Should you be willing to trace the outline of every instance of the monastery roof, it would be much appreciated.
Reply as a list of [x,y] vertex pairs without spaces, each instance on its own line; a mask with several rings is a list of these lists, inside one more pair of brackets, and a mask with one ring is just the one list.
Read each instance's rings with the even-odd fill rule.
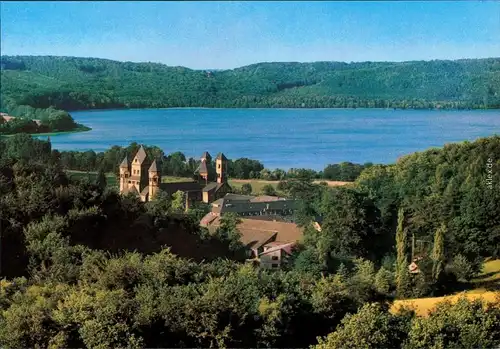
[[148,172],[159,172],[157,166],[156,160],[154,160],[149,169]]
[[297,209],[297,200],[283,200],[264,202],[257,202],[238,200],[228,200],[224,198],[223,202],[220,206],[221,213],[233,212],[238,213],[256,212],[265,211],[273,211],[275,210],[280,211],[290,209],[288,210],[293,210]]
[[148,186],[144,187],[144,188],[141,193],[141,195],[145,196],[149,194],[149,186]]
[[136,158],[141,165],[147,158],[147,155],[145,150],[143,146],[141,144],[141,146],[137,152],[134,158],[135,160]]
[[282,200],[286,200],[285,198],[281,198],[276,196],[262,195],[263,196],[258,196],[251,199],[249,200],[252,202],[272,202]]
[[202,154],[201,158],[202,160],[206,160],[211,159],[211,155],[207,152],[206,151]]
[[[243,223],[240,223],[237,228],[241,235],[240,240],[244,245],[252,249],[256,249],[274,240],[277,236],[277,232],[273,231],[269,231],[247,228],[249,227],[245,227]],[[209,214],[205,215],[200,222],[200,225],[208,227],[209,231],[214,232],[220,225],[220,216],[215,216]]]
[[[255,219],[241,219],[240,223],[237,227],[238,231],[242,234],[242,242],[249,241],[249,239],[254,239],[258,236],[262,237],[265,236],[271,236],[277,233],[275,241],[282,243],[296,242],[302,239],[303,235],[303,231],[295,223],[279,222]],[[211,221],[210,225],[213,229],[219,226],[221,217],[218,217]]]
[[203,188],[203,192],[209,192],[213,190],[216,192],[224,185],[224,183],[220,183],[213,182],[209,183]]
[[185,191],[183,192],[192,191],[201,191],[201,185],[197,182],[192,181],[194,182],[181,182],[161,183],[160,185],[160,189],[166,192],[171,195],[172,194],[178,191]]
[[249,202],[256,197],[254,196],[247,195],[243,195],[237,194],[229,193],[225,195],[223,199],[225,200],[244,201]]
[[277,214],[265,214],[267,215],[251,216],[245,216],[245,219],[254,220],[261,220],[277,222],[282,222],[293,223],[293,219],[288,217]]
[[218,183],[214,182],[210,182],[212,183],[208,183],[203,189],[203,192],[208,192],[213,190],[217,187]]
[[241,242],[246,246],[250,248],[257,249],[273,240],[277,233],[275,232],[267,232],[252,230],[247,230],[239,229],[241,236]]
[[216,159],[219,160],[223,160],[227,161],[227,159],[223,153],[221,152],[220,154],[219,152]]
[[121,163],[119,167],[122,168],[127,168],[129,167],[128,158],[126,155],[125,157]]
[[208,172],[207,165],[205,161],[201,161],[201,162],[197,170],[200,174],[208,174]]
[[212,206],[216,206],[215,207],[219,206],[223,204],[224,200],[225,199],[221,198],[217,200],[216,199],[213,203],[212,201]]

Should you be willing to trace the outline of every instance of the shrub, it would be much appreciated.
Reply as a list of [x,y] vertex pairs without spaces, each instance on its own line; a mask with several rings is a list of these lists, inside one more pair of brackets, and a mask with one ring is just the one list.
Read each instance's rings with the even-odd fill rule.
[[475,268],[473,264],[466,257],[461,254],[457,254],[453,259],[449,266],[450,271],[454,274],[459,281],[468,281],[474,277],[475,273]]

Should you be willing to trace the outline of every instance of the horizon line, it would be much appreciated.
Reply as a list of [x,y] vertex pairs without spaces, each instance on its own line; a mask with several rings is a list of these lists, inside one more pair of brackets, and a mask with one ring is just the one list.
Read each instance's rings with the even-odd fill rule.
[[34,54],[30,55],[15,54],[2,54],[0,57],[48,57],[71,58],[95,59],[121,63],[148,64],[156,64],[163,65],[167,67],[188,69],[196,71],[224,71],[238,69],[259,64],[268,64],[287,63],[302,64],[325,63],[339,63],[348,64],[371,63],[403,63],[422,62],[445,61],[449,61],[453,62],[469,60],[477,60],[500,59],[500,57],[484,57],[448,59],[442,59],[438,58],[434,59],[397,60],[392,61],[386,60],[377,60],[355,61],[337,61],[333,60],[329,61],[325,60],[311,61],[262,61],[240,66],[233,68],[192,68],[180,65],[169,65],[165,63],[152,61],[132,61],[112,59],[92,56],[77,56],[55,55],[38,55]]

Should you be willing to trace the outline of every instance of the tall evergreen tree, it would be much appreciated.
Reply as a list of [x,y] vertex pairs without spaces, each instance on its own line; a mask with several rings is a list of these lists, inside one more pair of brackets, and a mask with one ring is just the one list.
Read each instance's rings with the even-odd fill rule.
[[106,176],[103,169],[99,169],[95,182],[96,185],[103,190],[105,189],[107,185],[107,181]]
[[443,222],[435,233],[434,237],[433,252],[432,250],[433,269],[432,273],[434,279],[437,280],[443,270],[444,260],[444,236],[446,232],[446,226]]
[[396,277],[397,291],[399,295],[401,293],[404,281],[402,275],[408,273],[407,266],[407,257],[406,253],[407,237],[406,231],[404,227],[404,209],[400,208],[398,212],[398,224],[396,234],[396,247],[397,251],[396,272]]

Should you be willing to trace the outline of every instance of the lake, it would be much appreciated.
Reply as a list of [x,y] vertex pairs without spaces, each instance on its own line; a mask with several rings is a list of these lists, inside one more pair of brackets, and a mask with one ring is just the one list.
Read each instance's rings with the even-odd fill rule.
[[377,163],[393,163],[400,156],[432,147],[442,147],[445,143],[469,140],[500,133],[500,110],[473,111],[387,110],[379,109],[179,109],[102,110],[71,112],[76,121],[92,128],[92,131],[51,136],[53,147],[60,150],[86,150],[103,151],[114,145],[125,146],[132,142],[159,146],[167,153],[178,151],[197,158],[206,150],[214,156],[220,151],[230,158],[246,157],[259,160],[268,168],[301,168],[323,169],[326,164],[347,161],[358,163],[370,162]]

